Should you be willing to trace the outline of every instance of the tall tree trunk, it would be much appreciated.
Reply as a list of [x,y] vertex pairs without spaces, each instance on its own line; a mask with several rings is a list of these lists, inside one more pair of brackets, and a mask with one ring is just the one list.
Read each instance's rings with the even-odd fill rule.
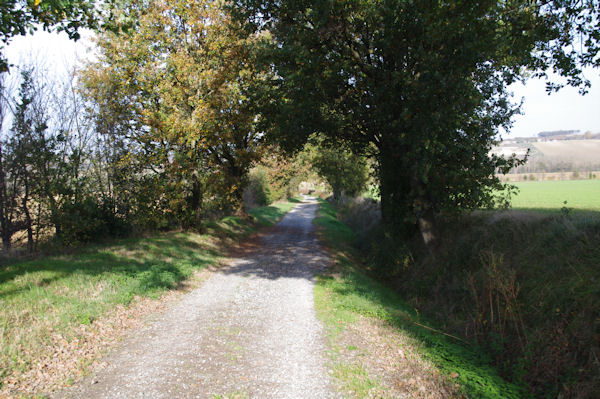
[[50,213],[50,222],[54,225],[55,229],[55,237],[60,238],[62,230],[61,229],[61,224],[62,216],[59,209],[58,205],[54,197],[52,192],[49,191],[45,194],[48,200]]
[[408,196],[410,189],[409,180],[405,169],[402,167],[401,154],[391,148],[381,148],[378,159],[381,201],[381,205],[382,223],[385,231],[390,235],[405,238],[414,231],[414,226],[411,226],[410,219],[410,210],[408,202]]
[[333,198],[335,202],[339,202],[340,201],[342,196],[341,189],[337,188],[333,188]]
[[35,234],[35,243],[39,243],[39,239],[40,231],[41,230],[43,225],[42,222],[42,211],[41,202],[38,202],[37,211],[36,223]]
[[436,255],[439,244],[439,238],[435,214],[432,209],[427,209],[426,211],[422,212],[418,215],[418,224],[420,233],[422,237],[423,241],[429,252],[432,257]]
[[203,200],[203,186],[195,172],[192,177],[192,190],[190,198],[188,199],[190,208],[194,213],[194,220],[198,223],[201,219],[201,215]]
[[28,182],[26,177],[24,180],[24,195],[22,201],[22,209],[24,213],[28,240],[27,247],[29,252],[33,252],[34,246],[34,238],[32,225],[32,221],[30,213],[28,206],[29,196],[29,187]]
[[233,205],[236,211],[243,209],[243,193],[246,186],[246,172],[240,167],[236,165],[235,161],[232,157],[229,162],[227,173],[228,173],[231,184],[235,186],[235,188],[232,193],[234,201]]
[[423,182],[420,179],[417,172],[413,170],[411,174],[411,186],[414,197],[415,196],[412,208],[417,221],[418,226],[423,242],[431,256],[435,256],[439,245],[439,239],[436,216],[431,199],[427,193],[427,188]]
[[6,178],[5,174],[4,165],[4,160],[2,150],[2,144],[0,141],[0,235],[1,235],[3,251],[6,252],[10,249],[11,245],[11,233],[12,227],[10,221],[8,217],[7,200]]
[[379,160],[379,169],[382,221],[386,233],[397,238],[408,238],[418,230],[430,254],[434,256],[438,245],[438,238],[435,214],[430,202],[425,195],[414,198],[419,193],[426,193],[424,187],[419,186],[419,182],[414,171],[404,165],[401,148],[394,151],[392,146],[380,149]]

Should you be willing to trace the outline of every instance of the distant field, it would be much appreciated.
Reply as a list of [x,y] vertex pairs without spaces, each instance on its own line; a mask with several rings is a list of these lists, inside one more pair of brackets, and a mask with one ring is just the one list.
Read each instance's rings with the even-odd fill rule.
[[567,207],[576,209],[589,210],[600,210],[600,180],[575,180],[571,181],[542,181],[522,182],[512,183],[520,189],[519,194],[512,201],[513,208],[530,208],[559,209],[565,206],[563,201],[567,201]]
[[589,162],[594,163],[600,161],[600,140],[562,140],[558,141],[540,142],[533,143],[534,147],[538,149],[545,157],[558,159],[575,161],[578,163],[582,163]]

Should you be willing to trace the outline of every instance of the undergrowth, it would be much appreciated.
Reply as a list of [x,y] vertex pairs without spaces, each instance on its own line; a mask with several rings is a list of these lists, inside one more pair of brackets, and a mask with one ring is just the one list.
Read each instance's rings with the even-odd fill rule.
[[[499,376],[497,371],[492,365],[492,359],[487,353],[476,345],[445,334],[443,325],[436,324],[419,312],[392,289],[367,275],[364,264],[359,261],[357,252],[351,246],[356,235],[345,225],[337,219],[337,210],[330,204],[322,200],[320,215],[315,221],[325,242],[335,256],[336,263],[333,274],[319,277],[315,292],[317,306],[326,323],[335,327],[355,320],[360,315],[378,319],[414,338],[417,342],[422,356],[432,362],[441,372],[458,383],[464,394],[472,398],[523,398],[529,396],[522,386],[508,383]],[[364,371],[344,376],[346,385],[354,386],[354,391],[363,392],[376,382],[369,378],[362,378]]]
[[[439,228],[442,245],[434,259],[425,251],[418,237],[407,240],[392,239],[377,228],[364,231],[358,226],[354,243],[365,263],[364,269],[369,275],[381,280],[401,294],[402,299],[434,321],[444,331],[485,348],[503,377],[521,386],[527,386],[532,396],[539,398],[596,398],[600,388],[600,270],[600,213],[591,211],[571,212],[567,209],[559,212],[515,211],[480,211],[458,218],[440,218]],[[347,207],[340,212],[352,221],[360,211]],[[330,208],[331,217],[335,216],[335,210]]]
[[[446,221],[442,226],[443,247],[437,264],[426,258],[412,264],[396,281],[411,299],[445,322],[452,331],[461,331],[468,337],[477,340],[488,347],[506,377],[527,383],[537,398],[596,398],[600,388],[600,290],[597,285],[600,280],[600,214],[591,212],[571,214],[517,215],[483,212],[452,221]],[[419,282],[421,293],[403,283],[408,278]]]

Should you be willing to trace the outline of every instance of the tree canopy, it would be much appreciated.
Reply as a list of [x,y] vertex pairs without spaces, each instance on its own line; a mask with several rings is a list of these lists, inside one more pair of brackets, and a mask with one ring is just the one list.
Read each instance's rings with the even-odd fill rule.
[[262,156],[262,134],[257,129],[258,116],[248,94],[270,75],[255,67],[254,52],[261,35],[249,35],[240,23],[232,19],[221,3],[203,0],[170,2],[157,0],[145,3],[131,2],[117,11],[116,20],[137,20],[127,31],[106,31],[97,35],[98,57],[72,77],[68,93],[50,94],[58,88],[42,71],[22,75],[27,89],[14,103],[13,120],[22,120],[0,140],[0,230],[7,250],[15,233],[27,230],[29,248],[33,248],[37,237],[52,233],[66,244],[75,244],[108,235],[118,235],[125,231],[196,227],[207,217],[240,210],[249,168]]
[[[522,78],[524,69],[539,77],[552,70],[565,78],[563,83],[587,87],[581,71],[583,66],[598,66],[598,3],[593,1],[446,1],[402,0],[325,2],[240,0],[237,4],[248,24],[258,31],[269,31],[275,40],[263,53],[277,75],[262,101],[268,134],[288,148],[300,146],[316,130],[336,141],[347,141],[355,148],[368,153],[377,160],[384,223],[389,227],[420,225],[425,241],[434,242],[435,214],[492,205],[495,191],[503,187],[494,174],[498,171],[507,171],[520,161],[490,155],[491,147],[499,136],[499,127],[510,128],[511,118],[520,108],[511,102],[507,86]],[[561,84],[553,83],[549,87],[554,90]]]
[[[265,140],[291,152],[300,149],[315,132],[321,139],[321,156],[313,159],[323,172],[359,166],[365,156],[376,169],[384,226],[393,233],[412,233],[418,226],[430,247],[434,247],[436,215],[495,205],[498,191],[504,188],[497,176],[523,161],[490,154],[502,127],[508,129],[520,106],[513,102],[507,87],[527,75],[543,76],[552,71],[563,79],[547,84],[550,91],[566,84],[588,89],[582,69],[599,65],[599,3],[593,0],[509,1],[350,0],[313,2],[292,0],[176,1],[107,1],[101,6],[93,1],[9,1],[2,4],[2,42],[36,27],[63,30],[76,39],[78,27],[130,27],[126,30],[110,29],[98,37],[100,56],[79,74],[89,117],[94,123],[94,145],[87,149],[95,168],[102,168],[94,195],[116,215],[126,219],[134,215],[145,226],[162,227],[189,223],[200,214],[239,208],[250,169],[261,157]],[[63,196],[47,195],[48,207],[56,210],[82,201],[68,193]],[[341,185],[360,187],[365,177],[356,175]],[[85,162],[77,161],[86,179],[92,168]],[[61,141],[66,135],[52,131],[49,135]],[[63,204],[53,204],[54,198],[63,198]]]
[[124,35],[106,33],[98,42],[102,55],[98,62],[90,64],[82,75],[87,95],[94,105],[98,130],[122,145],[117,156],[126,164],[125,173],[135,172],[140,178],[159,177],[154,189],[172,191],[171,202],[179,195],[182,208],[193,214],[203,205],[201,199],[216,196],[224,207],[239,207],[249,166],[260,156],[260,137],[255,127],[255,115],[245,93],[262,77],[251,61],[253,43],[258,39],[253,36],[248,37],[217,3],[200,1],[154,1],[139,9],[139,21],[136,27]]

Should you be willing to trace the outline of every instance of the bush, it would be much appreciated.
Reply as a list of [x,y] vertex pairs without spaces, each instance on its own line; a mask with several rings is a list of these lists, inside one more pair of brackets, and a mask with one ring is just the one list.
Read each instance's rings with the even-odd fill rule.
[[273,201],[273,195],[266,170],[262,167],[255,168],[250,172],[248,177],[249,181],[243,195],[244,204],[248,208],[254,208],[260,206],[265,206],[271,204]]
[[64,245],[71,246],[89,242],[108,237],[117,237],[126,235],[130,231],[130,226],[113,212],[113,207],[110,201],[99,202],[96,198],[88,197],[79,201],[73,202],[67,202],[62,206],[58,218],[60,219],[54,221],[57,228],[57,239]]
[[379,203],[371,198],[359,197],[352,198],[342,195],[338,201],[339,215],[341,221],[350,227],[356,234],[357,240],[357,244],[360,245],[365,242],[372,236],[374,231],[380,227],[381,221],[381,213]]

